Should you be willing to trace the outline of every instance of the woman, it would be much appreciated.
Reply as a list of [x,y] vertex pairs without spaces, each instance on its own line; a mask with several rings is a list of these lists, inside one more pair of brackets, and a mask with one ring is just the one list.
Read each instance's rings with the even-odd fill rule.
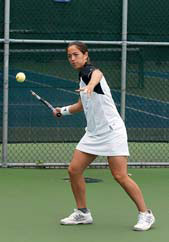
[[93,219],[91,213],[86,204],[85,183],[83,175],[83,172],[98,155],[105,156],[107,157],[110,169],[113,176],[134,202],[139,212],[137,224],[134,226],[134,230],[148,230],[155,221],[155,219],[150,209],[147,209],[143,196],[139,187],[127,174],[127,159],[129,155],[126,130],[124,123],[119,114],[112,98],[110,90],[102,72],[91,64],[90,63],[88,54],[88,50],[85,44],[81,42],[71,42],[67,48],[67,53],[68,59],[73,68],[79,72],[80,89],[76,90],[80,93],[80,98],[77,103],[64,107],[55,109],[54,113],[55,117],[58,112],[61,112],[62,116],[72,114],[77,112],[84,111],[87,122],[86,132],[78,144],[74,152],[73,157],[68,169],[72,189],[75,199],[77,207],[70,216],[61,220],[61,224],[89,224],[93,222]]

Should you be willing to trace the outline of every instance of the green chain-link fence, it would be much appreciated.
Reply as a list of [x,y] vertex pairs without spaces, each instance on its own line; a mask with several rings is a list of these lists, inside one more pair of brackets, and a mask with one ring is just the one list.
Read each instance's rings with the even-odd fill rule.
[[19,1],[15,0],[11,2],[11,38],[34,39],[67,39],[110,40],[114,39],[119,40],[121,31],[121,2],[117,0],[113,1],[106,0],[104,1],[93,0],[91,1],[77,0],[73,0],[67,3],[59,3],[53,0]]
[[168,37],[169,28],[168,23],[167,25],[168,19],[168,14],[169,2],[166,0],[153,0],[149,1],[143,0],[144,1],[138,0],[129,0],[128,17],[128,40],[135,41],[165,41],[163,42],[169,41],[169,35]]
[[[55,119],[50,112],[30,95],[30,90],[34,90],[56,106],[63,106],[76,102],[78,96],[75,90],[78,86],[78,77],[76,72],[72,70],[67,60],[65,49],[67,45],[64,41],[73,40],[96,41],[88,44],[91,61],[103,71],[111,89],[113,97],[119,111],[121,110],[121,83],[123,42],[122,37],[122,10],[124,1],[95,0],[91,1],[73,0],[65,3],[52,0],[24,1],[13,0],[10,4],[10,32],[9,71],[8,76],[9,80],[8,96],[8,140],[6,149],[7,153],[5,163],[16,165],[29,165],[45,163],[59,166],[69,162],[74,148],[83,134],[86,123],[83,113],[60,119]],[[169,87],[169,74],[168,59],[169,45],[167,37],[168,26],[165,21],[167,17],[168,1],[153,1],[149,3],[145,1],[128,1],[128,34],[126,72],[126,86],[125,121],[128,133],[130,152],[129,162],[133,165],[160,165],[169,163],[169,150],[168,146],[169,136],[169,103],[168,99]],[[0,0],[1,7],[0,28],[1,47],[0,52],[0,106],[3,111],[3,101],[4,73],[4,49],[3,44],[8,42],[4,39],[4,1]],[[3,130],[3,114],[1,111],[0,120],[0,136],[2,144],[1,149],[4,149],[5,145]],[[27,78],[25,83],[17,83],[15,79],[16,72],[24,72]],[[98,166],[107,162],[102,156],[96,159]],[[166,41],[166,46],[159,46],[155,41]],[[140,41],[153,41],[152,45]],[[4,158],[2,154],[2,163]]]

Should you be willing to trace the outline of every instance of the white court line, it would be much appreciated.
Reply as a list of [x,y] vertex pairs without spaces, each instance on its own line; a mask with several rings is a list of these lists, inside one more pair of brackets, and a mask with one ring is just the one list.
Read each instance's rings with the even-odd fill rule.
[[[167,117],[152,113],[138,109],[127,106],[126,107],[126,108],[134,111],[146,114],[152,116],[159,118],[166,119],[164,120],[169,120],[169,118]],[[40,86],[49,87],[51,88],[52,87],[51,85],[39,83],[35,81],[32,81],[28,79],[26,80],[32,83],[40,85]],[[72,94],[78,95],[79,97],[79,94],[75,92],[61,88],[55,88],[58,90],[62,90],[60,91],[66,92]],[[134,96],[142,98],[143,98],[145,97],[135,95],[133,94],[126,94],[129,95]],[[111,89],[112,90],[116,92],[120,92],[119,90]],[[14,77],[14,75],[10,75],[8,76]],[[120,105],[116,103],[117,106],[121,106]],[[144,99],[150,100],[150,99],[146,98]],[[162,102],[164,101],[160,101],[158,102]],[[155,101],[159,101],[157,100],[155,100],[154,98]],[[151,99],[152,101],[154,99]]]
[[[80,96],[79,95],[79,94],[73,91],[71,91],[66,89],[60,88],[56,88],[54,89],[60,90],[64,92],[76,95]],[[52,86],[50,85],[39,83],[34,81],[28,80],[28,81],[32,83],[39,84],[41,86],[52,88]]]
[[[131,96],[142,98],[148,100],[154,101],[166,104],[169,104],[169,102],[164,101],[155,99],[142,96],[134,94],[128,93],[126,91],[126,95]],[[112,91],[121,93],[121,90],[111,89]]]
[[[167,117],[152,113],[138,109],[127,106],[126,105],[126,109],[130,109],[134,111],[142,113],[153,116],[164,119],[169,120],[169,118]],[[116,106],[120,106],[121,105],[116,103]]]
[[75,83],[79,83],[79,81],[72,80],[68,79],[70,80],[67,80],[58,76],[53,75],[44,73],[42,74],[43,73],[38,73],[34,71],[24,70],[24,68],[22,72],[26,71],[27,72],[37,75],[37,74],[42,76],[46,76],[50,78],[59,78],[61,80]]
[[[35,81],[29,80],[31,79],[26,79],[26,81],[34,84],[38,84],[38,85],[46,87],[53,88],[53,86],[46,84],[40,83]],[[60,90],[64,92],[65,92],[72,94],[80,96],[79,95],[79,94],[74,91],[67,90],[67,89],[60,88],[56,88],[54,89]],[[13,79],[14,77],[14,75],[8,75],[11,76]]]
[[159,118],[166,119],[164,120],[169,120],[169,118],[167,117],[152,113],[138,109],[126,106],[127,109],[130,109],[134,111],[146,114],[152,116]]

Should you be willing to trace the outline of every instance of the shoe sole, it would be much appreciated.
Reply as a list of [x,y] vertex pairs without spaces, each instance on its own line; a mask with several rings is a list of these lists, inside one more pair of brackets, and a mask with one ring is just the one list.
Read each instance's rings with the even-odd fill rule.
[[83,224],[81,225],[85,224],[83,225],[88,224],[92,224],[94,222],[92,221],[88,222],[78,222],[68,223],[60,222],[61,225],[80,225]]

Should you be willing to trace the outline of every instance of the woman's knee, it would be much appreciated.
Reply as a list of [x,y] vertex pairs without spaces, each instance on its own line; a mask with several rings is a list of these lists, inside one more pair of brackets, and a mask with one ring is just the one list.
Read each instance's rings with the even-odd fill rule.
[[128,177],[127,174],[121,173],[112,173],[113,176],[116,181],[121,184],[125,182]]
[[81,171],[77,166],[73,165],[69,165],[68,170],[69,175],[71,176],[79,174],[81,174]]

